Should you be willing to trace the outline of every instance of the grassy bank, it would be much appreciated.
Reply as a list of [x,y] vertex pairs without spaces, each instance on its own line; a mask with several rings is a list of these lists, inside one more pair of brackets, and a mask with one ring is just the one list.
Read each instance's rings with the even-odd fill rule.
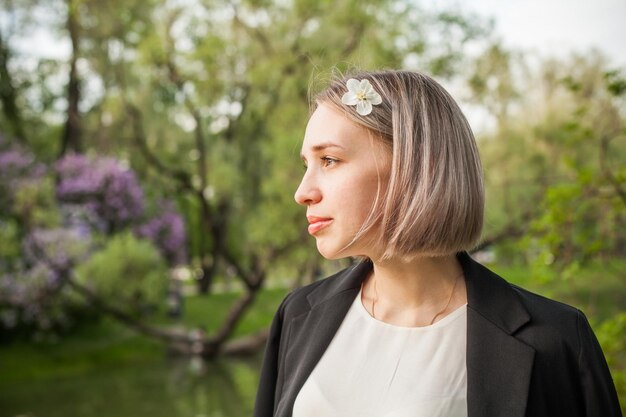
[[[81,326],[71,334],[58,341],[34,343],[23,340],[0,346],[0,389],[10,386],[13,382],[50,380],[87,374],[128,364],[146,364],[162,361],[165,355],[165,349],[163,344],[138,334],[110,318],[104,318]],[[237,298],[238,294],[217,294],[206,297],[192,296],[185,298],[185,313],[182,319],[176,322],[161,316],[154,317],[154,323],[171,325],[178,324],[203,328],[209,333],[218,328],[228,312],[229,308]],[[235,330],[234,337],[252,333],[268,326],[277,307],[286,293],[286,290],[262,290]]]

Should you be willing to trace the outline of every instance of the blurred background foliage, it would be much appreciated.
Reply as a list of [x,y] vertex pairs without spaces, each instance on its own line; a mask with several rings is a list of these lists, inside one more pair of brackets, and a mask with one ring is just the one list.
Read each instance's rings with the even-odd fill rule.
[[[302,173],[299,150],[312,94],[324,86],[334,70],[401,68],[430,72],[448,88],[467,112],[481,115],[483,125],[476,131],[485,170],[487,209],[483,241],[476,256],[513,282],[585,310],[603,346],[624,405],[626,401],[626,277],[626,154],[625,127],[626,73],[595,50],[564,58],[537,58],[504,48],[494,35],[492,23],[470,13],[404,0],[319,1],[209,0],[4,0],[0,17],[0,330],[1,403],[15,414],[68,415],[68,408],[54,406],[55,392],[48,382],[62,376],[79,382],[119,366],[137,366],[151,360],[164,370],[153,377],[178,382],[204,378],[202,397],[182,398],[177,409],[155,407],[151,415],[184,415],[217,410],[231,416],[250,414],[257,366],[215,358],[260,351],[272,313],[288,289],[312,281],[346,265],[321,261],[303,224],[303,213],[292,198]],[[41,29],[58,43],[57,59],[29,54],[29,34]],[[162,345],[152,341],[165,342],[168,352],[189,358],[188,366],[162,367]],[[97,415],[97,405],[84,398],[80,415]],[[154,396],[171,400],[185,395],[156,389]],[[113,415],[146,413],[123,405]],[[29,399],[33,391],[42,398],[38,409]],[[83,398],[85,389],[71,388],[73,397]],[[105,387],[121,376],[101,377]],[[198,357],[215,360],[212,366],[195,361]],[[149,400],[131,397],[128,401],[144,404]]]

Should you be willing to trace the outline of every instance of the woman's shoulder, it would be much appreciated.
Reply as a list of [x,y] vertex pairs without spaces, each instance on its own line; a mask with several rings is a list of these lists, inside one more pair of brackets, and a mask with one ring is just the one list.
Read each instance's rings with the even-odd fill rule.
[[513,290],[517,293],[530,316],[530,322],[519,331],[519,337],[525,339],[528,343],[537,347],[542,345],[562,348],[568,346],[576,351],[580,349],[581,339],[593,333],[586,317],[580,309],[559,301],[532,292],[513,284],[510,284]]
[[497,323],[500,316],[508,318],[512,317],[517,318],[524,324],[521,328],[513,326],[521,332],[532,330],[543,329],[547,330],[560,328],[566,331],[576,328],[582,315],[581,311],[567,304],[533,292],[509,282],[506,277],[498,274],[486,266],[479,263],[464,255],[461,259],[468,281],[468,292],[469,306],[477,310],[484,315]]
[[484,266],[466,257],[462,258],[469,276],[468,296],[470,300],[469,306],[497,325],[501,325],[503,330],[527,344],[533,347],[539,352],[563,353],[563,349],[570,352],[580,352],[581,344],[593,334],[586,318],[580,310],[567,304],[535,293],[514,284],[509,283],[505,278]]
[[364,275],[371,266],[364,262],[358,262],[331,275],[306,285],[297,288],[290,292],[285,298],[281,306],[284,315],[292,317],[307,311],[315,304],[323,302],[331,298],[332,296],[347,290],[353,290],[359,286],[362,280]]
[[557,321],[563,319],[576,320],[578,315],[583,313],[579,309],[564,302],[553,299],[528,290],[517,285],[508,283],[521,299],[526,308],[527,308],[533,317],[543,317]]

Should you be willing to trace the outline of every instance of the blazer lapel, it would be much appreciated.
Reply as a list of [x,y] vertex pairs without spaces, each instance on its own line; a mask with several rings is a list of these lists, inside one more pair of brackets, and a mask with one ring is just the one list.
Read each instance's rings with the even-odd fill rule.
[[464,252],[457,256],[463,267],[466,278],[468,298],[467,346],[468,408],[468,417],[521,417],[525,416],[528,393],[535,353],[534,349],[514,337],[515,332],[530,321],[530,316],[514,290],[506,281],[473,260]]
[[296,396],[329,345],[358,293],[362,282],[373,266],[368,262],[362,262],[350,268],[340,277],[332,282],[328,281],[311,293],[307,298],[311,306],[310,310],[293,318],[290,323],[288,348],[285,358],[285,366],[290,372],[284,375],[283,391],[274,416],[281,417],[291,416]]

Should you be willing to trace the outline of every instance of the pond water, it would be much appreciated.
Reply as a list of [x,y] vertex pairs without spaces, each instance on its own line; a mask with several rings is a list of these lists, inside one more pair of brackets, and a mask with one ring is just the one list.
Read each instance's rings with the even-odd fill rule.
[[34,383],[26,381],[16,384],[7,390],[0,390],[0,416],[5,417],[187,417],[250,417],[252,413],[261,360],[260,356],[253,359],[241,360],[237,359],[221,360],[211,363],[204,363],[200,360],[188,359],[171,360],[150,364],[132,364],[80,376]]

